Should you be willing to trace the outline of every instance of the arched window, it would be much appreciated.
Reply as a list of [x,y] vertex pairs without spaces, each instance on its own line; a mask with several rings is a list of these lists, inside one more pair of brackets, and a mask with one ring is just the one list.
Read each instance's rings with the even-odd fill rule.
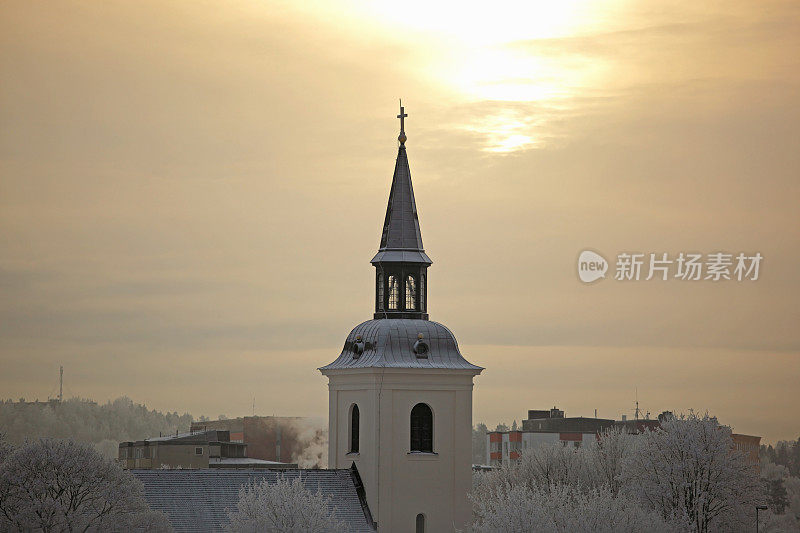
[[384,308],[384,285],[383,287],[384,279],[383,274],[379,274],[377,281],[377,310],[381,312]]
[[414,406],[411,411],[411,420],[410,443],[412,452],[433,452],[433,415],[430,407],[422,402]]
[[416,516],[416,533],[424,533],[425,531],[425,516],[421,513]]
[[416,280],[413,275],[408,275],[406,279],[405,290],[405,310],[416,310],[416,301],[417,287]]
[[388,275],[388,285],[389,297],[388,308],[391,310],[397,310],[399,306],[400,293],[399,290],[399,283],[397,277],[393,275]]
[[359,453],[359,438],[360,432],[359,428],[360,416],[357,404],[353,404],[351,409],[350,424],[350,453]]
[[420,289],[419,294],[420,306],[420,310],[424,311],[426,309],[425,296],[425,288],[426,274],[423,272],[420,277]]

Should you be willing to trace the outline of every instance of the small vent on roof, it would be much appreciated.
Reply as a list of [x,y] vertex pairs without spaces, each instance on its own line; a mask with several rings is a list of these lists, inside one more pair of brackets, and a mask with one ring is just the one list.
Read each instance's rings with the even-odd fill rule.
[[365,347],[365,344],[361,335],[357,335],[354,343],[352,348],[354,353],[353,355],[353,359],[358,359],[364,351]]
[[429,345],[424,341],[424,337],[422,333],[418,333],[418,340],[414,344],[412,348],[418,359],[428,359]]

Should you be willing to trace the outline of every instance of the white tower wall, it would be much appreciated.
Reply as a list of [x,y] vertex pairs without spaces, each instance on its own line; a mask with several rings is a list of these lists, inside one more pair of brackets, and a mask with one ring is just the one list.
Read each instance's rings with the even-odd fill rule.
[[[467,496],[471,486],[472,377],[478,372],[471,370],[427,369],[354,369],[323,371],[329,377],[330,415],[329,468],[348,468],[355,462],[364,483],[368,504],[381,532],[395,531],[399,532],[414,531],[417,513],[425,515],[425,532],[449,531],[467,526],[471,518],[471,508]],[[433,411],[433,454],[410,453],[410,415],[412,407],[418,403],[426,403]],[[359,454],[349,453],[351,407],[354,402],[359,406],[360,424]]]

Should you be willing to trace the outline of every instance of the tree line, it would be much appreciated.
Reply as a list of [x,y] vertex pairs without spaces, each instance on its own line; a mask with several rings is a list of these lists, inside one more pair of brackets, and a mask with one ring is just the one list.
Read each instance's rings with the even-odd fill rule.
[[790,474],[783,465],[762,466],[761,470],[749,461],[746,454],[734,448],[730,428],[719,424],[714,417],[692,415],[664,419],[659,428],[632,435],[619,428],[611,428],[599,435],[595,443],[577,448],[558,444],[529,448],[515,462],[489,472],[475,472],[472,497],[474,516],[473,531],[590,532],[662,531],[689,532],[740,531],[755,530],[755,506],[768,505],[768,509],[759,513],[760,532],[798,531],[799,517],[792,495],[782,507],[770,495],[768,479]]
[[103,404],[86,399],[74,398],[58,402],[30,402],[9,400],[0,402],[0,432],[4,433],[10,444],[21,445],[27,440],[34,440],[44,437],[73,440],[92,444],[108,458],[117,458],[118,442],[136,440],[188,430],[192,421],[192,415],[152,410],[126,397],[121,397]]

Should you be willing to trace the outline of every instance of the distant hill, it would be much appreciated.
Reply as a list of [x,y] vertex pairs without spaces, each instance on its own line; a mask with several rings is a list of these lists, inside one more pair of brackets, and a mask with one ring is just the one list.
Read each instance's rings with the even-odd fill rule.
[[101,405],[88,399],[73,398],[60,403],[53,401],[48,402],[0,401],[0,432],[4,433],[8,442],[21,445],[26,439],[45,437],[60,438],[92,443],[107,457],[117,457],[118,442],[135,440],[188,430],[193,420],[191,414],[165,413],[149,409],[144,405],[135,403],[125,396]]

